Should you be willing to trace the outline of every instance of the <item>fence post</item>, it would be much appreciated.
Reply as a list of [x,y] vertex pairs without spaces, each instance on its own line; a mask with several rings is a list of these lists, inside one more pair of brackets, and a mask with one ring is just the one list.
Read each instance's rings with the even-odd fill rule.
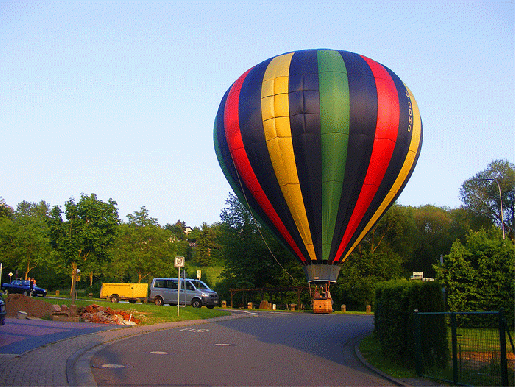
[[458,374],[458,364],[457,341],[457,334],[456,330],[457,326],[456,313],[452,312],[451,313],[451,330],[452,338],[451,336],[452,344],[452,352],[453,374],[453,382],[455,385],[458,384],[459,375]]
[[499,319],[499,324],[500,346],[500,355],[501,377],[501,386],[508,386],[509,383],[508,378],[507,364],[506,339],[506,334],[504,316],[502,308],[498,313]]
[[420,319],[421,319],[418,309],[414,309],[414,319],[415,327],[414,331],[415,337],[414,336],[415,342],[415,349],[416,353],[415,358],[415,366],[417,374],[419,377],[423,375],[424,371],[423,360],[422,350],[421,335],[421,323]]

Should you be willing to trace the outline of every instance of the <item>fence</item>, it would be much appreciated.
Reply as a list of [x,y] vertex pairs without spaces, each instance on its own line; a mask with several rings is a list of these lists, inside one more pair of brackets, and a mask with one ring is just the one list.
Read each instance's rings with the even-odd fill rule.
[[[510,332],[514,327],[508,328],[502,311],[498,312],[419,312],[415,311],[415,325],[416,367],[418,375],[425,377],[450,382],[456,385],[488,385],[505,386],[514,384],[514,352],[512,336]],[[443,341],[443,348],[437,351],[428,344],[433,338],[428,328],[439,322],[447,325],[446,332],[447,336]],[[507,350],[507,340],[510,344]]]

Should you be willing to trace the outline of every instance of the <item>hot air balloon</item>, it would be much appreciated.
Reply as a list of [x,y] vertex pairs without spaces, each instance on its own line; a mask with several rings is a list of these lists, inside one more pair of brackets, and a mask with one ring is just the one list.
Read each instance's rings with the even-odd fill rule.
[[309,283],[328,283],[336,281],[342,263],[401,193],[415,166],[422,145],[422,123],[418,107],[411,92],[390,69],[364,56],[346,51],[318,49],[289,52],[266,60],[248,70],[235,81],[222,98],[215,121],[214,136],[215,149],[219,163],[228,181],[241,202],[247,206],[258,220],[272,231],[303,265]]

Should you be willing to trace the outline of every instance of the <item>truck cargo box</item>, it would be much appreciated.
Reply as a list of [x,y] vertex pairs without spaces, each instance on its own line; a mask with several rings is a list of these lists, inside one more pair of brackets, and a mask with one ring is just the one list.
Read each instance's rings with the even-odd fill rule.
[[127,300],[130,302],[146,302],[148,293],[148,283],[104,283],[101,288],[100,293],[100,298],[110,299],[112,303],[116,303],[122,300]]

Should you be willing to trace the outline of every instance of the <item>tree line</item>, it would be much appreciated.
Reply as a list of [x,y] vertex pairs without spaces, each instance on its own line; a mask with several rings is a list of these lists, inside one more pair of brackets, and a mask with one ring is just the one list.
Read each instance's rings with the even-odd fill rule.
[[[155,276],[177,276],[173,263],[175,256],[185,256],[188,269],[216,267],[221,271],[214,286],[222,297],[227,297],[230,288],[280,287],[306,284],[302,267],[270,233],[256,222],[246,207],[231,193],[220,215],[220,222],[193,228],[190,233],[183,221],[161,226],[145,207],[128,215],[126,221],[120,220],[115,200],[102,201],[94,194],[82,195],[78,201],[72,198],[63,207],[50,205],[43,201],[37,203],[21,202],[14,209],[0,199],[0,260],[3,264],[3,283],[8,272],[19,278],[37,278],[37,284],[50,290],[70,287],[72,267],[76,266],[80,269],[81,286],[96,292],[102,282],[148,282]],[[430,204],[418,207],[393,205],[343,264],[338,282],[332,289],[333,298],[340,304],[345,303],[349,308],[360,309],[373,302],[375,284],[380,281],[409,277],[414,271],[423,272],[425,277],[435,277],[447,282],[450,300],[458,299],[460,281],[484,283],[484,270],[504,273],[488,277],[496,278],[497,284],[487,285],[492,289],[506,288],[506,273],[513,273],[513,257],[514,210],[515,169],[513,164],[503,160],[495,160],[485,169],[463,183],[460,192],[463,205],[458,208],[442,208]],[[490,251],[486,259],[475,256],[478,251]]]

